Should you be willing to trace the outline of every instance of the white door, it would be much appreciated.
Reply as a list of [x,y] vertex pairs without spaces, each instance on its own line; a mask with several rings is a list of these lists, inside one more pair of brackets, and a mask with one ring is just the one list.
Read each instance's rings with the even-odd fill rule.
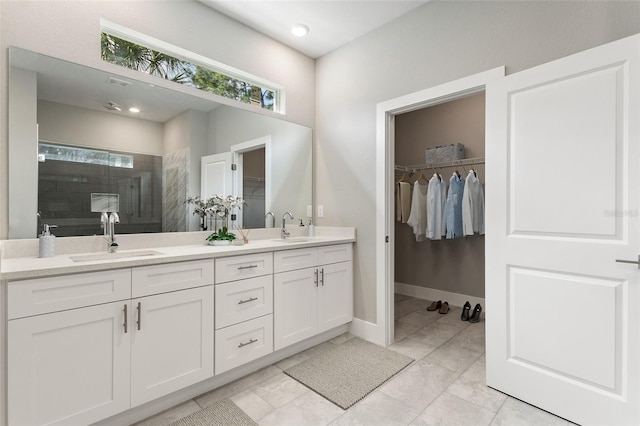
[[352,261],[347,261],[322,266],[318,269],[320,274],[319,281],[320,285],[318,295],[318,331],[320,332],[334,328],[352,321],[353,317],[353,272]]
[[228,152],[201,157],[201,199],[205,200],[214,195],[227,196],[233,194],[233,178],[231,166],[232,162],[231,152]]
[[617,259],[637,260],[640,254],[639,239],[639,123],[640,37],[634,36],[512,75],[487,86],[486,267],[487,385],[579,424],[640,424],[640,315],[640,272],[638,265],[617,263]]
[[8,425],[70,425],[90,424],[130,408],[130,327],[125,331],[125,312],[128,301],[122,301],[8,321]]
[[285,347],[313,336],[318,332],[318,319],[317,298],[319,274],[318,268],[304,269],[274,274],[274,351]]
[[133,300],[129,324],[131,329],[131,405],[136,406],[203,380],[213,377],[214,339],[214,322],[213,285],[151,296]]

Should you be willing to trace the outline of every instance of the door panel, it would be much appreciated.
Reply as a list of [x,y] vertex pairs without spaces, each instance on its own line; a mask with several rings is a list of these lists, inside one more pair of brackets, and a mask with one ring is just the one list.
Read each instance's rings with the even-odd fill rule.
[[313,268],[304,269],[274,274],[274,350],[278,350],[317,334],[318,326],[318,310],[317,306],[318,280],[318,268]]
[[487,385],[579,424],[640,424],[640,364],[639,268],[635,265],[616,263],[616,259],[636,260],[640,252],[639,208],[640,176],[637,170],[640,165],[639,144],[640,36],[634,36],[508,76],[487,86],[486,221]]
[[124,332],[126,301],[105,304],[8,321],[8,425],[55,425],[88,424],[129,409],[130,405],[129,375],[130,371],[130,335]]
[[[617,182],[622,182],[622,166],[623,120],[619,120],[616,111],[622,111],[624,98],[622,79],[625,71],[620,63],[603,70],[597,69],[508,93],[509,145],[511,174],[510,181],[510,232],[550,236],[563,235],[580,238],[621,237],[614,212],[619,211],[626,201],[617,189]],[[579,185],[581,178],[589,178],[588,185]],[[569,180],[566,186],[558,183]]]
[[230,152],[201,157],[201,199],[205,200],[215,195],[219,195],[223,197],[233,194],[233,177],[231,167],[232,160]]
[[134,299],[132,303],[130,321],[132,332],[131,357],[131,405],[136,406],[203,380],[213,377],[214,338],[214,302],[214,291],[211,285],[196,288]]

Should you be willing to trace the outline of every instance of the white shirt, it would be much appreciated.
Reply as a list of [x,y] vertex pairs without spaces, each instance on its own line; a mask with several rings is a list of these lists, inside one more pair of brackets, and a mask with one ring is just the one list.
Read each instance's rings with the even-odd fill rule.
[[470,171],[466,179],[462,200],[462,209],[463,235],[473,235],[477,231],[480,235],[484,234],[484,197],[482,188],[482,184],[473,171]]
[[439,177],[436,173],[429,181],[427,196],[427,224],[426,237],[433,240],[437,240],[441,239],[444,232],[444,208],[446,196],[446,184]]
[[407,224],[412,227],[416,240],[417,241],[423,241],[425,237],[427,225],[427,196],[428,184],[420,184],[418,180],[414,184],[410,215],[407,221]]

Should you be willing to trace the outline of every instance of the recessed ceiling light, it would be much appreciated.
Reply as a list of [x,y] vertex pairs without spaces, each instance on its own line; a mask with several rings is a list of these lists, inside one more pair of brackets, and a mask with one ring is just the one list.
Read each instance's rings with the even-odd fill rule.
[[113,102],[109,102],[105,105],[103,105],[104,107],[105,108],[112,111],[121,111],[121,109],[119,105],[117,103]]
[[298,24],[293,25],[291,29],[292,34],[299,37],[303,37],[309,33],[309,27],[303,24],[298,23]]
[[136,107],[130,107],[129,110],[129,112],[134,113],[139,113],[140,111],[140,109]]

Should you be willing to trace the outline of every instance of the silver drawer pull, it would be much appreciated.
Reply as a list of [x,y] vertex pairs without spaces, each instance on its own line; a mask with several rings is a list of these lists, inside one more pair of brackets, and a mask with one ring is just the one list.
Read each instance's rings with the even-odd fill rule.
[[236,347],[241,348],[248,345],[258,342],[258,339],[251,339],[247,342],[242,342]]
[[240,270],[256,268],[259,266],[257,265],[250,265],[246,266],[240,266],[236,268],[239,270]]
[[128,331],[128,323],[127,312],[128,314],[127,304],[124,304],[124,310],[123,308],[124,316],[124,325],[123,323],[124,329],[124,330],[125,335]]
[[640,268],[640,254],[638,257],[638,260],[634,261],[628,260],[616,259],[616,262],[621,263],[635,264],[638,265],[639,270]]
[[258,298],[256,297],[251,297],[248,299],[244,300],[240,300],[238,303],[238,305],[242,304],[247,303],[258,300]]

